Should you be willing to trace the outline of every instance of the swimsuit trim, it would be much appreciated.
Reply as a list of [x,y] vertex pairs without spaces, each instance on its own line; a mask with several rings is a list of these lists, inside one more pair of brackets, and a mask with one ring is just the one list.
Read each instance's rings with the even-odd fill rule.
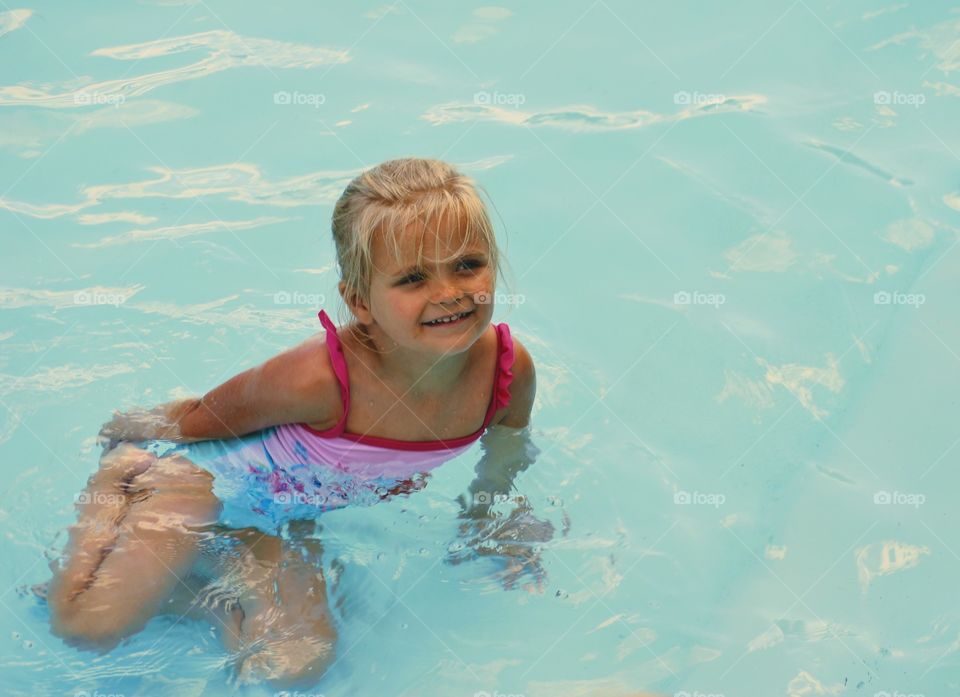
[[339,437],[362,444],[393,449],[413,451],[451,449],[467,445],[479,438],[491,422],[494,414],[498,409],[508,405],[510,398],[509,386],[513,379],[512,367],[514,360],[514,349],[508,326],[504,323],[494,325],[497,335],[497,350],[498,354],[491,397],[482,426],[474,433],[457,438],[425,441],[409,441],[352,433],[344,430],[350,403],[349,381],[344,353],[336,327],[322,309],[318,315],[326,331],[326,345],[331,362],[339,383],[343,408],[343,413],[337,424],[329,429],[321,431],[304,424],[299,425],[318,436],[326,438]]

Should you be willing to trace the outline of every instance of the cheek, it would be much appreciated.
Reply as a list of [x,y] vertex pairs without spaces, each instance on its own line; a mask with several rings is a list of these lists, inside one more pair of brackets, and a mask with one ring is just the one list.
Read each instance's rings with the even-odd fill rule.
[[492,274],[488,269],[482,273],[477,274],[471,281],[472,286],[478,289],[489,290],[493,288],[493,278]]
[[389,304],[395,313],[403,315],[419,313],[419,309],[422,303],[418,293],[414,292],[394,293],[389,299]]

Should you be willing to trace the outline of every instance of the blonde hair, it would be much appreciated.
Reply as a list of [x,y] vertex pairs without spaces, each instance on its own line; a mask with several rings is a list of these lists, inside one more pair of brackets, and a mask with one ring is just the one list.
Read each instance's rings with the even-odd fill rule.
[[[400,257],[400,242],[406,230],[414,223],[420,223],[422,231],[433,220],[438,226],[441,220],[464,222],[465,238],[462,247],[449,257],[438,261],[447,261],[463,253],[465,249],[477,243],[488,250],[495,283],[500,271],[500,257],[492,224],[474,181],[444,161],[421,158],[403,158],[386,161],[360,174],[349,183],[335,205],[332,218],[332,228],[341,280],[345,285],[344,295],[357,297],[368,303],[373,269],[373,242],[380,233],[396,258]],[[417,251],[417,264],[421,265],[423,258],[422,236]]]

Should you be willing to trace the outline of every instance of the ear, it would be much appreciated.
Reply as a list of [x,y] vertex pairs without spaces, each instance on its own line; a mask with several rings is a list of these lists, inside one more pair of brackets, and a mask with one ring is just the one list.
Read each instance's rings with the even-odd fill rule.
[[345,281],[340,281],[338,285],[339,292],[344,301],[361,324],[368,325],[373,323],[373,318],[367,303],[355,293],[348,294]]

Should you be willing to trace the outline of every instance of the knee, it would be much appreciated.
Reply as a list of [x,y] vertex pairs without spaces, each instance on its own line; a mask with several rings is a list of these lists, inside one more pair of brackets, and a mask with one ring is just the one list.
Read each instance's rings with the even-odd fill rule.
[[213,476],[188,461],[170,463],[168,458],[161,458],[148,471],[132,480],[125,488],[130,500],[129,509],[123,520],[123,526],[131,531],[137,539],[145,540],[160,536],[164,539],[173,531],[184,532],[197,526],[210,526],[218,520],[222,505],[213,491]]
[[187,459],[177,456],[160,458],[149,470],[134,479],[130,484],[131,488],[155,489],[158,494],[174,494],[193,498],[206,499],[213,497],[213,475]]
[[100,469],[105,472],[113,474],[122,479],[138,476],[149,469],[157,460],[155,455],[147,451],[125,442],[121,442],[117,446],[103,454],[100,459]]
[[83,603],[67,602],[51,605],[50,625],[52,633],[69,645],[82,649],[102,651],[106,651],[116,646],[125,635],[124,628],[109,613],[107,608],[98,609],[86,607]]

